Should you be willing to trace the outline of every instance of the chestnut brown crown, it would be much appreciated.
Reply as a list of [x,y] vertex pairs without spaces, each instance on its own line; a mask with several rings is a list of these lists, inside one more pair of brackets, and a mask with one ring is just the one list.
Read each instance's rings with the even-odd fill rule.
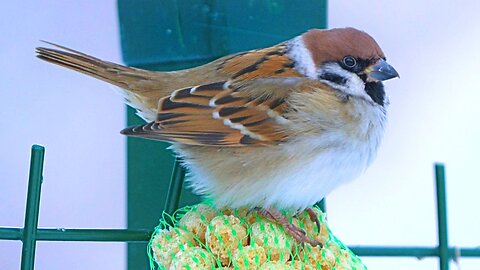
[[311,53],[314,62],[317,67],[323,63],[330,61],[337,61],[346,56],[351,56],[362,59],[384,59],[385,57],[383,52],[375,40],[365,32],[350,27],[348,28],[337,28],[329,30],[325,30],[313,29],[303,34],[303,41]]

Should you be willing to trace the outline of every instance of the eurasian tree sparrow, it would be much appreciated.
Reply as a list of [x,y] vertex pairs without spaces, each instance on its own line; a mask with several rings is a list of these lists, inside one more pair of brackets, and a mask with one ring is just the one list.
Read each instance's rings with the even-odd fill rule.
[[169,72],[156,72],[118,65],[54,44],[59,49],[37,48],[39,58],[83,73],[120,87],[126,100],[148,124],[124,129],[122,134],[171,142],[172,148],[183,160],[190,173],[187,179],[196,193],[213,197],[217,206],[260,208],[264,215],[281,223],[298,241],[316,244],[313,240],[306,238],[298,228],[292,228],[278,210],[306,210],[339,185],[355,178],[370,164],[377,151],[387,119],[386,110],[389,103],[381,82],[399,76],[394,68],[388,64],[382,51],[374,39],[364,32],[351,28],[341,28],[328,30],[311,30],[301,35],[272,47],[233,54],[195,68]]

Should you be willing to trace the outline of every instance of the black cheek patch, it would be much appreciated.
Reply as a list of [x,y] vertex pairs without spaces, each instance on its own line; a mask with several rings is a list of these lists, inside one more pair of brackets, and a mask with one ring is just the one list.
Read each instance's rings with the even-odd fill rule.
[[347,83],[347,79],[339,75],[332,73],[326,72],[328,73],[324,73],[318,77],[321,79],[326,80],[327,80],[335,84],[340,85],[344,85]]

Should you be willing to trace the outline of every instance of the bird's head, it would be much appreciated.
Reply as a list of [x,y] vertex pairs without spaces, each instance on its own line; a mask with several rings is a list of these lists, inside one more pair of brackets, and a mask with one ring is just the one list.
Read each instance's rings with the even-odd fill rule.
[[333,88],[340,91],[349,96],[356,96],[370,100],[381,106],[386,102],[386,99],[382,81],[400,76],[393,67],[387,63],[383,52],[377,43],[371,36],[364,32],[353,28],[336,28],[338,29],[324,30],[313,29],[307,32],[291,41],[290,46],[290,55],[295,61],[297,70],[304,75],[312,79],[319,80]]

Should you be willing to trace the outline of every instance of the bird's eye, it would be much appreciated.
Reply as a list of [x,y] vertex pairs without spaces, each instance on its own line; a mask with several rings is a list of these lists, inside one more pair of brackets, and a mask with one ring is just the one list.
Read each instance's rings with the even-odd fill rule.
[[357,64],[357,62],[355,58],[351,56],[347,56],[343,58],[343,63],[346,67],[351,68],[355,67]]

